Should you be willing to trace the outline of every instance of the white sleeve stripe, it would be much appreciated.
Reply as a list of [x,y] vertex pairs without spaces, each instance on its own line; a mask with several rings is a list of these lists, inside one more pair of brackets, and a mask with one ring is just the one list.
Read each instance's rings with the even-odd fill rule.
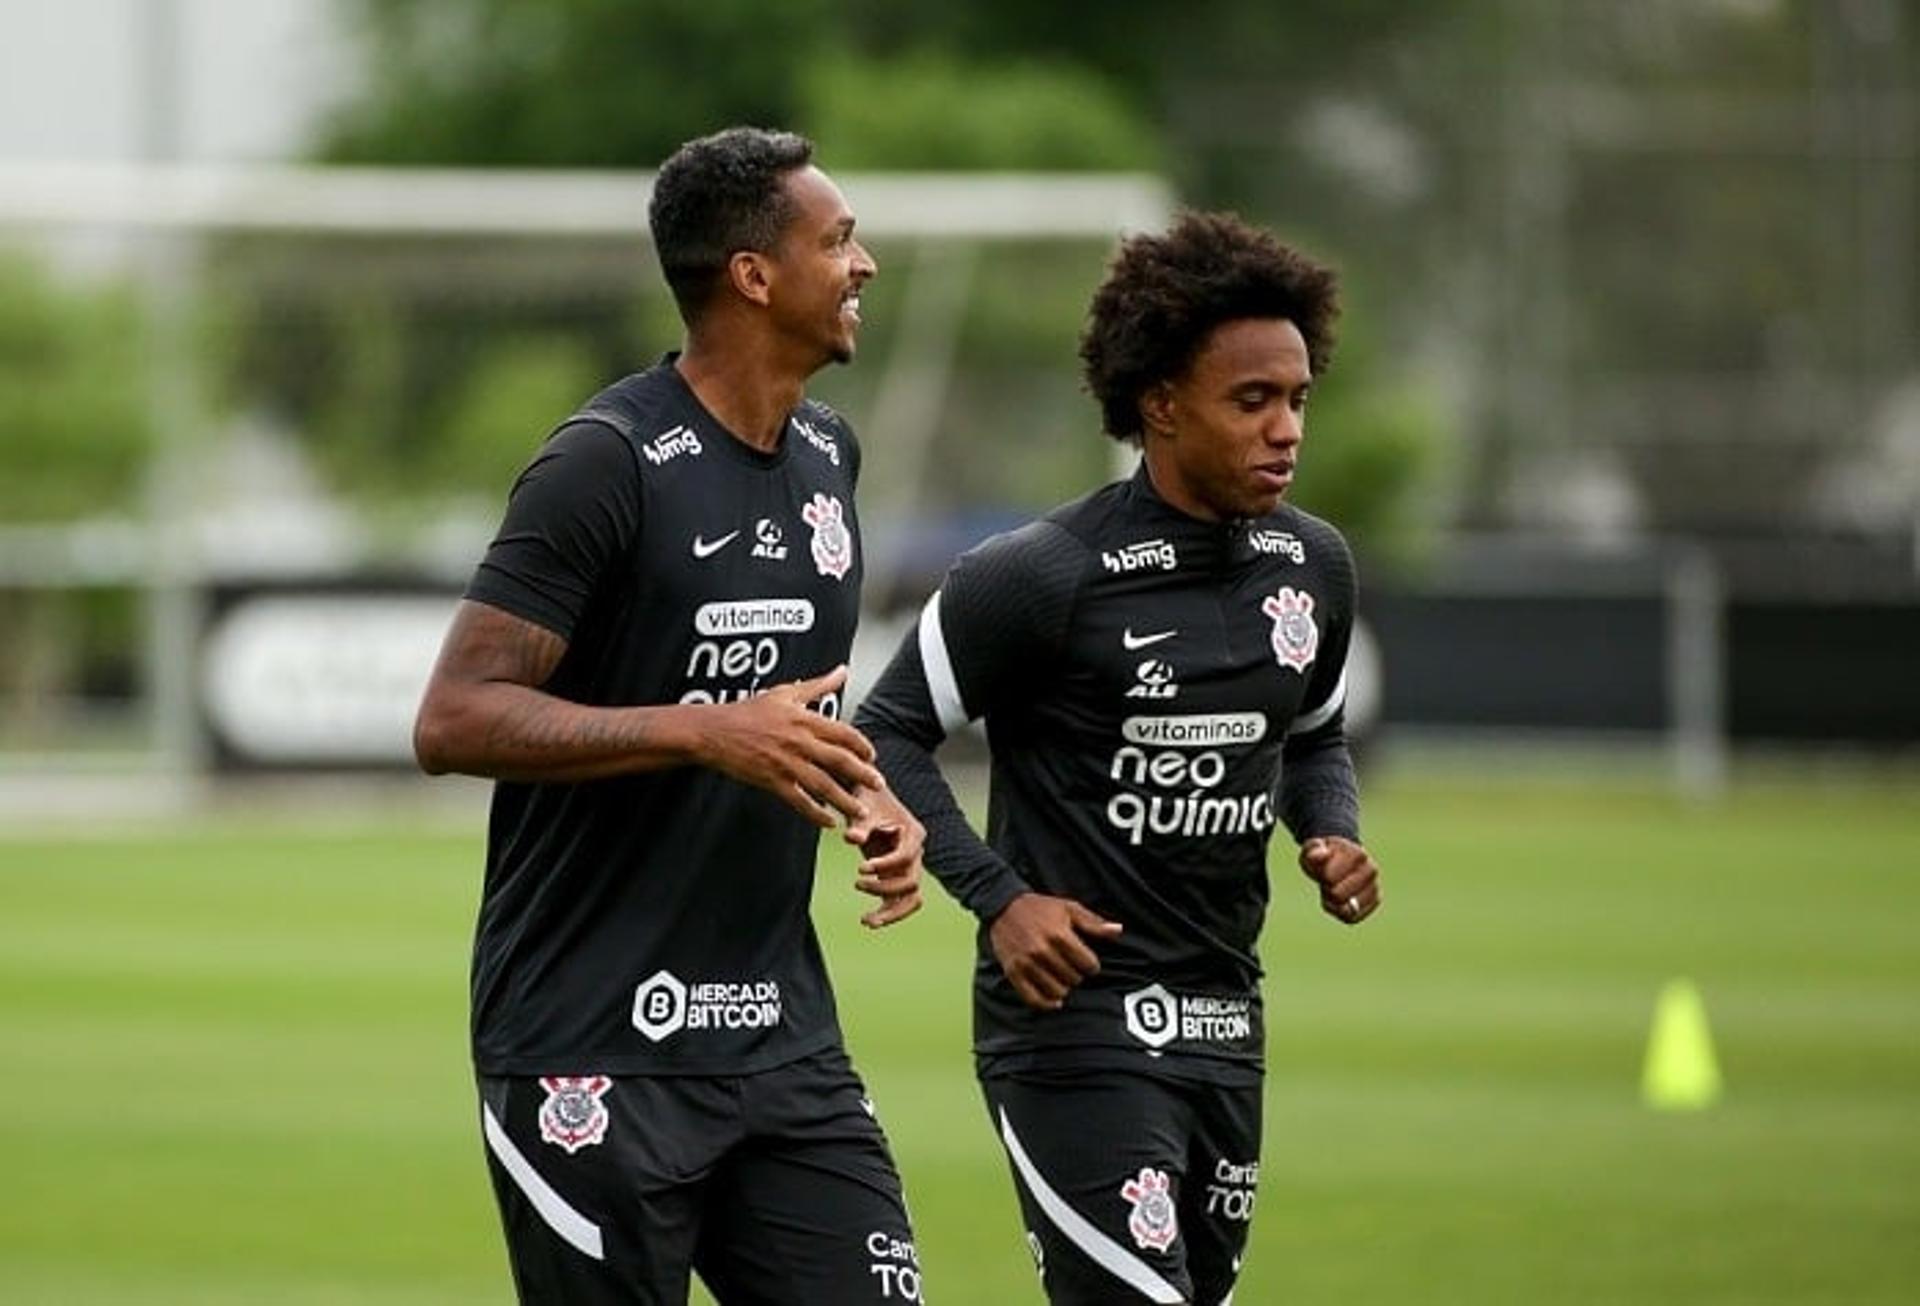
[[1186,1300],[1182,1293],[1141,1259],[1127,1251],[1070,1206],[1044,1179],[1019,1141],[1003,1108],[999,1114],[1002,1138],[1011,1160],[1038,1205],[1064,1236],[1089,1257],[1152,1302],[1178,1305]]
[[1291,735],[1307,733],[1325,724],[1344,704],[1347,694],[1347,678],[1344,667],[1339,679],[1323,704],[1309,712],[1296,716],[1287,733]]
[[949,734],[965,725],[969,719],[960,694],[942,629],[939,607],[941,595],[937,590],[924,605],[918,626],[918,641],[923,669],[933,705],[943,731]]
[[601,1228],[585,1218],[551,1187],[517,1148],[497,1119],[490,1106],[483,1105],[483,1130],[489,1147],[508,1174],[529,1200],[540,1217],[566,1242],[593,1259],[605,1261]]

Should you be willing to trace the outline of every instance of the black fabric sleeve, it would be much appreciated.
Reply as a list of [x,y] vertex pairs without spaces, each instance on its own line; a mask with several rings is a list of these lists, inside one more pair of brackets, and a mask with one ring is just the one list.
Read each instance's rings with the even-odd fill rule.
[[1301,713],[1283,746],[1278,802],[1281,818],[1298,843],[1325,834],[1360,840],[1358,786],[1344,730],[1345,669],[1351,641],[1357,589],[1353,561],[1344,540],[1332,528],[1317,522],[1310,546],[1325,571],[1327,600],[1321,644],[1303,697]]
[[1289,831],[1300,844],[1315,836],[1338,835],[1360,842],[1358,785],[1339,712],[1325,725],[1305,737],[1288,740],[1284,746],[1278,808]]
[[928,833],[924,861],[952,898],[985,923],[994,919],[1013,899],[1030,888],[1016,870],[978,836],[967,821],[933,755],[945,735],[932,708],[922,668],[917,633],[909,631],[879,683],[856,712],[854,724],[873,741],[878,766],[901,801],[919,818]]
[[567,425],[553,435],[514,484],[501,527],[467,588],[465,597],[497,607],[570,639],[578,620],[610,565],[629,550],[641,525],[641,488],[635,459],[625,439],[602,422],[584,421]]
[[927,829],[926,864],[948,893],[985,923],[1030,887],[1014,868],[970,827],[932,755],[952,726],[990,712],[1008,695],[1031,692],[1062,635],[1071,608],[1077,545],[1055,526],[1041,523],[987,542],[957,562],[854,717],[854,724],[875,743],[878,765],[897,794]]

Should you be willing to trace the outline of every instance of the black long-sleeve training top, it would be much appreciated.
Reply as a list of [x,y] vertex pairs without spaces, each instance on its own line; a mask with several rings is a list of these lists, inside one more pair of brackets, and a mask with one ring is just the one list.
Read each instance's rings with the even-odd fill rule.
[[[1264,1043],[1256,945],[1269,898],[1267,844],[1278,822],[1302,841],[1319,834],[1358,838],[1358,799],[1344,732],[1345,665],[1355,611],[1355,575],[1347,544],[1330,524],[1287,505],[1260,519],[1219,524],[1191,518],[1161,500],[1144,471],[980,545],[956,562],[857,715],[893,787],[928,827],[927,867],[981,922],[975,977],[975,1049],[984,1075],[1060,1067],[1117,1067],[1219,1082],[1247,1082],[1259,1074]],[[1029,890],[1074,898],[1126,928],[1117,940],[1091,942],[1103,966],[1054,1013],[1024,1006],[990,952],[986,926],[1016,895]],[[986,839],[970,829],[931,756],[948,732],[983,717],[993,763]]]

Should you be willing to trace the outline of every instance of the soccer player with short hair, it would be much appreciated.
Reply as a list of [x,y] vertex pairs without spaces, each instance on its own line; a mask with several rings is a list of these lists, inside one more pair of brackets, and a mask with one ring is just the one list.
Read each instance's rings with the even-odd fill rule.
[[803,393],[813,371],[854,357],[861,291],[876,270],[841,191],[812,162],[811,142],[792,134],[737,128],[686,144],[659,170],[649,215],[658,255],[687,327],[684,350],[601,391],[555,430],[513,487],[503,523],[460,603],[420,708],[414,740],[422,767],[496,779],[472,975],[472,1036],[488,1162],[522,1302],[685,1303],[695,1270],[722,1303],[919,1301],[919,1266],[899,1181],[871,1102],[847,1058],[809,908],[819,830],[840,821],[863,855],[856,886],[880,900],[862,920],[881,928],[916,910],[922,828],[883,785],[867,741],[839,717],[863,567],[853,496],[861,452],[844,420]]
[[[1335,274],[1232,215],[1187,214],[1165,232],[1126,239],[1094,297],[1080,353],[1108,433],[1143,449],[1138,473],[981,545],[957,561],[857,716],[894,788],[927,826],[926,864],[981,923],[975,979],[975,1055],[993,1125],[1009,1157],[1031,1245],[1052,1303],[1224,1303],[1240,1269],[1258,1183],[1264,1036],[1256,943],[1268,903],[1268,838],[1284,822],[1326,913],[1352,926],[1379,906],[1378,868],[1359,841],[1357,788],[1343,730],[1344,669],[1355,612],[1355,570],[1336,529],[1283,501],[1300,461],[1308,389],[1329,362],[1337,303]],[[993,760],[987,839],[969,829],[931,755],[948,732],[983,718]]]

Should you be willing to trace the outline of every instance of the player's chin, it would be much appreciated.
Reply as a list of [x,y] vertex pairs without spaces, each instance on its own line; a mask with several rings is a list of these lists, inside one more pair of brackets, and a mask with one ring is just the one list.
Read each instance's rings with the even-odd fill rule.
[[1275,489],[1268,486],[1250,487],[1241,500],[1239,516],[1250,518],[1265,516],[1274,512],[1278,509],[1285,497],[1285,488]]

